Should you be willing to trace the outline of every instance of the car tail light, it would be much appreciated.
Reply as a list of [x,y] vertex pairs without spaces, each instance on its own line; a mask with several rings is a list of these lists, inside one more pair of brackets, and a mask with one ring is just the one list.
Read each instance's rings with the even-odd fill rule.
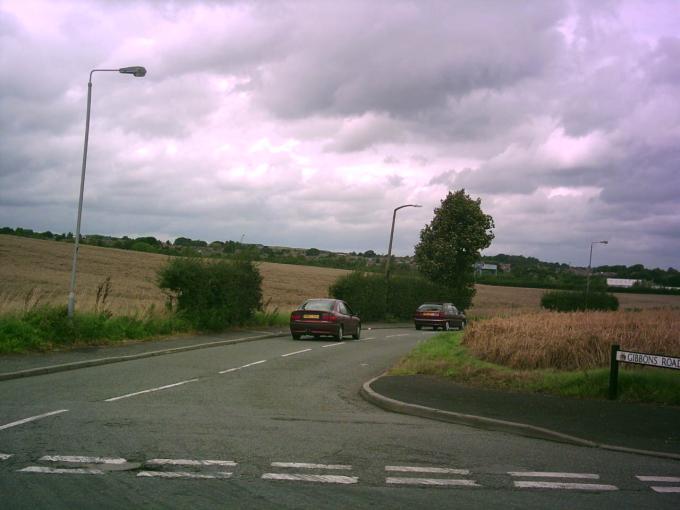
[[291,320],[296,321],[298,321],[302,319],[302,313],[298,312],[293,312],[291,315]]
[[321,315],[321,320],[329,322],[337,322],[337,317],[335,314],[331,313],[325,313]]

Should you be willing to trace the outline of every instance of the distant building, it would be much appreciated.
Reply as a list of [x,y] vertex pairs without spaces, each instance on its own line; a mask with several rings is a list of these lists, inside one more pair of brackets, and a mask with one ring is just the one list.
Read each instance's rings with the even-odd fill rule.
[[636,284],[641,284],[643,281],[635,279],[613,278],[606,278],[607,286],[611,287],[628,288],[632,287]]
[[498,271],[498,267],[496,264],[477,263],[475,266],[475,271],[477,275],[490,274],[497,275]]

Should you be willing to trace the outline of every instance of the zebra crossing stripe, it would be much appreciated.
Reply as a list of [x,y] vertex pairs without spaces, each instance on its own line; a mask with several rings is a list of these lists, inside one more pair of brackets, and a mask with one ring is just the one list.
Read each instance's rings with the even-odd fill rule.
[[113,464],[115,465],[124,464],[128,461],[123,458],[92,457],[86,456],[51,456],[44,456],[39,459],[40,461],[55,462],[80,463],[83,464]]
[[421,473],[444,474],[469,475],[470,471],[466,469],[458,469],[435,467],[428,467],[406,466],[386,466],[384,471],[397,472],[408,472]]
[[509,475],[513,477],[538,477],[553,478],[576,479],[598,479],[601,477],[598,474],[586,473],[552,472],[537,472],[523,471],[521,472],[508,472]]
[[8,458],[12,457],[12,454],[4,454],[0,453],[0,461],[10,459]]
[[271,467],[288,468],[317,469],[336,470],[351,470],[353,466],[349,465],[337,465],[306,463],[282,462],[272,462]]
[[657,482],[680,483],[680,477],[660,476],[636,476],[637,479],[641,481]]

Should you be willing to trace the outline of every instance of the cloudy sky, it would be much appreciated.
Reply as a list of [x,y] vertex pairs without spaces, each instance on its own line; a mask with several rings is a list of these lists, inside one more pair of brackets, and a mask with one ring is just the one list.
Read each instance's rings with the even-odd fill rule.
[[422,229],[448,191],[465,188],[495,220],[495,240],[484,254],[509,253],[586,266],[591,241],[607,239],[609,246],[596,246],[593,265],[642,263],[649,267],[680,268],[680,7],[676,1],[377,1],[140,1],[0,0],[0,225],[61,232],[74,231],[84,136],[88,73],[92,69],[144,65],[149,72],[143,79],[117,73],[95,73],[82,233],[224,240],[346,251],[387,251],[392,210],[403,203],[424,205],[399,211],[394,245],[397,255],[410,255]]

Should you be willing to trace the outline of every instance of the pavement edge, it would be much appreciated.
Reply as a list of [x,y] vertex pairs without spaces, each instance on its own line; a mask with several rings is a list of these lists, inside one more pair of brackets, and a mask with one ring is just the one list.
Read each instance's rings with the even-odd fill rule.
[[407,403],[384,396],[371,388],[372,383],[386,374],[381,374],[363,384],[359,392],[363,399],[383,409],[393,412],[484,429],[504,432],[522,436],[559,442],[579,446],[598,448],[612,451],[658,457],[676,460],[680,460],[680,454],[630,448],[621,446],[603,444],[540,427],[522,423],[502,420],[480,416],[447,411],[420,405]]
[[187,346],[164,349],[129,355],[108,357],[69,363],[40,367],[36,368],[4,373],[0,373],[0,381],[29,377],[85,368],[147,358],[157,356],[184,352],[188,351],[242,343],[284,336],[288,336],[288,332],[281,332],[251,337],[235,339],[227,339],[219,341],[195,344]]

